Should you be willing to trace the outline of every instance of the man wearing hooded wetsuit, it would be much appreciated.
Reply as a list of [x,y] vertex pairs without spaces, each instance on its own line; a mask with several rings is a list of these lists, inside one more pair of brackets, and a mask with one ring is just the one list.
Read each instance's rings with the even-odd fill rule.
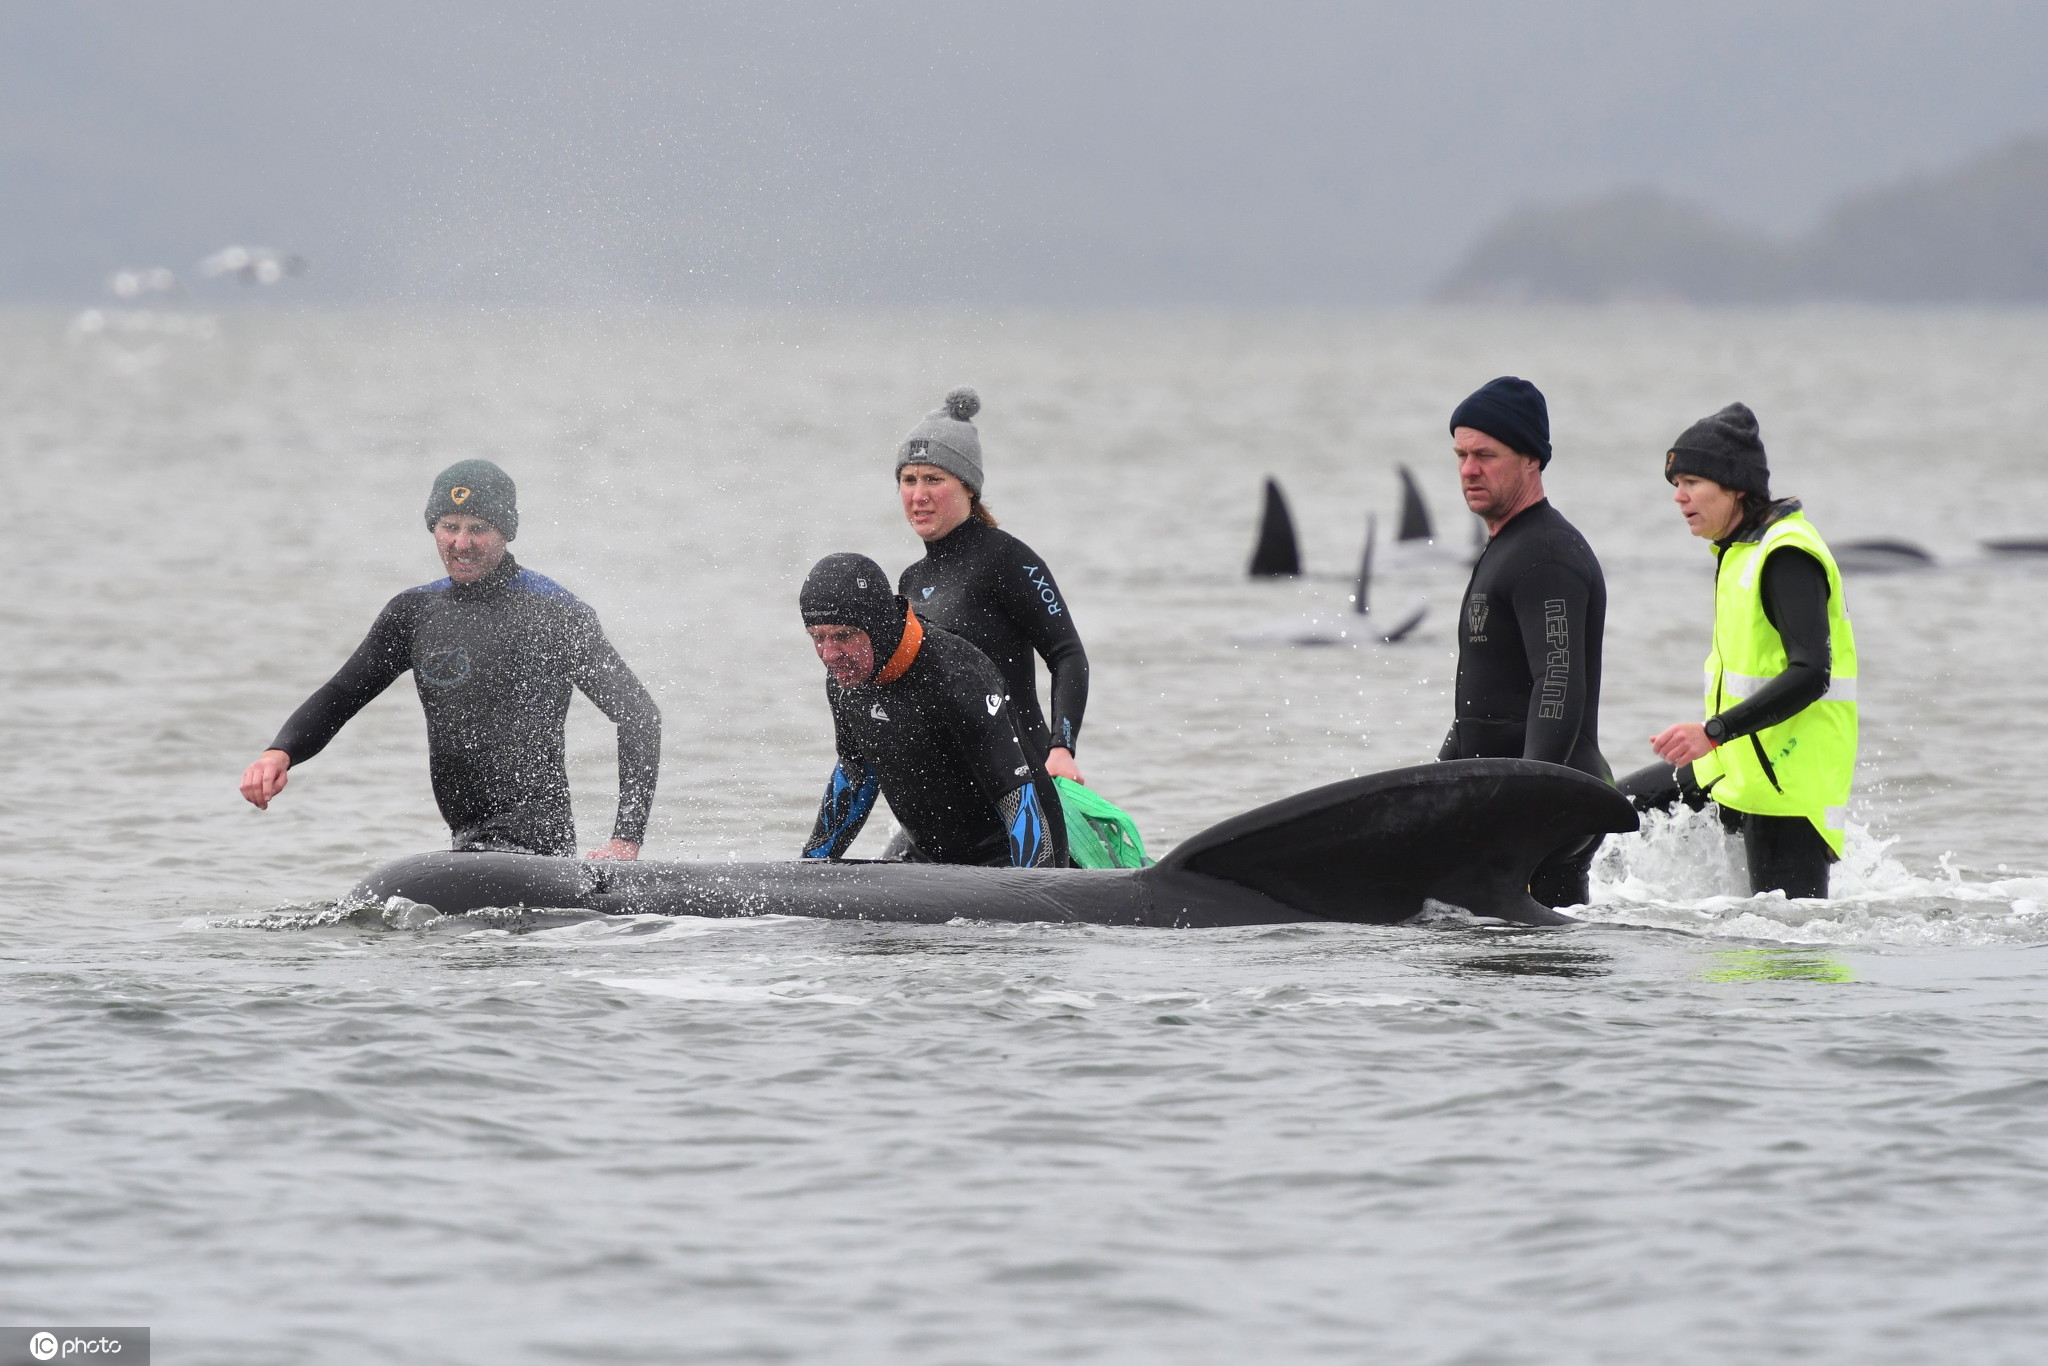
[[1040,762],[1029,755],[1018,733],[1002,676],[973,644],[940,628],[923,624],[891,589],[882,568],[864,556],[838,553],[816,564],[800,594],[803,619],[828,673],[827,694],[833,718],[838,759],[803,857],[817,859],[840,858],[862,829],[878,795],[886,797],[918,861],[995,866],[1058,867],[1067,865],[1064,827],[1056,794]]
[[[1551,457],[1546,403],[1540,391],[1526,380],[1504,376],[1488,383],[1458,406],[1450,421],[1467,506],[1486,521],[1491,536],[1471,576],[1462,607],[1453,723],[1439,758],[1521,758],[1563,765],[1612,781],[1597,736],[1606,595],[1602,568],[1585,539],[1546,499],[1541,476]],[[1529,894],[1547,907],[1586,903],[1590,866],[1599,838],[1553,855],[1535,870]]]
[[350,660],[289,717],[270,748],[244,773],[243,795],[262,808],[285,787],[287,770],[316,756],[351,718],[407,670],[413,671],[426,717],[433,788],[455,849],[573,856],[577,846],[564,755],[565,720],[572,687],[580,689],[617,725],[620,798],[612,839],[591,857],[635,859],[651,809],[659,767],[660,715],[651,697],[608,642],[593,610],[552,580],[520,566],[504,547],[517,533],[516,488],[492,461],[468,460],[451,467],[437,478],[425,515],[450,576],[391,598]]

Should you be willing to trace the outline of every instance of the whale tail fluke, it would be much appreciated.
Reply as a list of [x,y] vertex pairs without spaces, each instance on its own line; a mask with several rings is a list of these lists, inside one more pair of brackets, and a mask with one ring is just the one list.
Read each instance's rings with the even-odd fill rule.
[[1418,486],[1409,468],[1402,464],[1397,468],[1402,485],[1402,505],[1400,526],[1397,539],[1401,542],[1429,541],[1434,538],[1432,523]]
[[1301,560],[1294,524],[1286,501],[1277,481],[1270,477],[1265,481],[1263,510],[1258,538],[1248,571],[1251,577],[1292,577],[1301,574]]
[[1355,923],[1396,923],[1422,912],[1426,901],[1437,901],[1479,914],[1527,924],[1566,924],[1572,919],[1537,903],[1527,892],[1532,872],[1545,857],[1588,836],[1637,830],[1638,815],[1614,786],[1574,770],[1525,760],[1479,759],[1450,761],[1354,778],[1282,800],[1223,822],[1178,845],[1158,866],[1236,883],[1308,914]]

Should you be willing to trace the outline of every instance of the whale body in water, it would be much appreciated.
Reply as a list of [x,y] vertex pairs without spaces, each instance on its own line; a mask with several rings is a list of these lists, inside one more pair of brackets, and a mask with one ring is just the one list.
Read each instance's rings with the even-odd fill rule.
[[1629,801],[1605,782],[1563,767],[1518,759],[1448,761],[1359,777],[1317,788],[1237,816],[1188,839],[1153,867],[1132,870],[1010,869],[864,861],[614,862],[483,852],[433,852],[405,858],[376,869],[348,894],[359,905],[400,898],[452,915],[490,908],[571,909],[612,913],[726,917],[774,914],[879,921],[943,923],[957,918],[1161,927],[1209,927],[1317,921],[1388,925],[1411,918],[1433,901],[1512,922],[1541,925],[1572,921],[1528,896],[1529,876],[1542,858],[1588,837],[1635,830],[1639,820]]

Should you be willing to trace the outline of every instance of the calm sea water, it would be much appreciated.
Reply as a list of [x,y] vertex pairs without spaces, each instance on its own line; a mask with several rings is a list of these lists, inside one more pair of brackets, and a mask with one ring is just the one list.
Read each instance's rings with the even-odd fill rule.
[[[152,1324],[160,1362],[1954,1362],[2032,1361],[2047,1328],[2048,836],[2041,819],[2044,570],[1983,555],[1982,538],[2037,535],[2048,484],[2048,317],[2042,314],[1616,312],[1311,316],[719,317],[230,315],[205,324],[0,317],[0,1323]],[[266,814],[239,802],[237,774],[399,589],[440,576],[419,516],[432,473],[467,455],[501,460],[522,487],[521,559],[586,597],[665,707],[668,739],[650,857],[788,857],[807,831],[830,760],[828,719],[793,594],[815,556],[857,548],[895,569],[917,554],[889,488],[894,441],[951,384],[980,386],[991,504],[1058,572],[1095,662],[1083,767],[1163,848],[1241,809],[1350,774],[1428,760],[1446,726],[1464,543],[1442,421],[1465,391],[1503,371],[1535,378],[1553,405],[1552,495],[1604,557],[1611,591],[1603,733],[1617,770],[1648,761],[1647,735],[1693,715],[1711,602],[1707,559],[1669,507],[1660,454],[1684,424],[1736,397],[1760,411],[1777,478],[1831,538],[1908,537],[1939,557],[1934,571],[1850,580],[1866,699],[1854,842],[1826,904],[1751,898],[1718,831],[1684,820],[1610,845],[1584,927],[1529,932],[1470,922],[1193,932],[630,919],[518,934],[450,919],[404,930],[334,913],[333,898],[383,859],[441,844],[409,682],[369,708]],[[1388,532],[1401,462],[1417,469],[1442,525],[1445,554],[1383,557],[1374,605],[1432,604],[1423,629],[1398,647],[1307,649],[1244,642],[1341,610],[1371,509]],[[1260,479],[1271,472],[1293,495],[1313,576],[1285,586],[1244,581]],[[613,798],[608,728],[580,701],[570,721],[585,840],[607,834]]]

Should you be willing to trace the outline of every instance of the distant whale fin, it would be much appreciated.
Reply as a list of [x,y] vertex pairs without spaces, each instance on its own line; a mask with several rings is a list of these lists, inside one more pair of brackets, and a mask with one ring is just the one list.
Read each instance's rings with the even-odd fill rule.
[[1839,569],[1846,572],[1893,572],[1921,570],[1935,567],[1934,557],[1924,549],[1909,542],[1893,539],[1872,539],[1834,543],[1830,548]]
[[1369,593],[1376,538],[1376,517],[1368,513],[1365,545],[1355,586],[1354,609],[1359,616],[1369,614]]
[[1414,631],[1426,617],[1428,609],[1428,602],[1424,600],[1415,604],[1408,615],[1397,624],[1383,632],[1379,638],[1382,643],[1389,644],[1397,643]]
[[1415,480],[1407,465],[1397,467],[1402,484],[1402,507],[1398,541],[1403,542],[1432,540],[1434,536],[1430,517]]
[[1258,539],[1248,571],[1251,577],[1298,576],[1301,572],[1301,561],[1293,520],[1277,480],[1270,477],[1265,482],[1263,511]]
[[1572,919],[1538,904],[1527,892],[1533,869],[1547,856],[1590,835],[1635,831],[1639,821],[1629,801],[1609,784],[1575,770],[1525,760],[1483,759],[1449,761],[1354,778],[1288,798],[1220,823],[1180,844],[1158,866],[1163,870],[1183,870],[1231,882],[1313,915],[1357,923],[1396,923],[1423,911],[1425,899],[1439,901],[1479,914],[1530,924],[1565,924]]

